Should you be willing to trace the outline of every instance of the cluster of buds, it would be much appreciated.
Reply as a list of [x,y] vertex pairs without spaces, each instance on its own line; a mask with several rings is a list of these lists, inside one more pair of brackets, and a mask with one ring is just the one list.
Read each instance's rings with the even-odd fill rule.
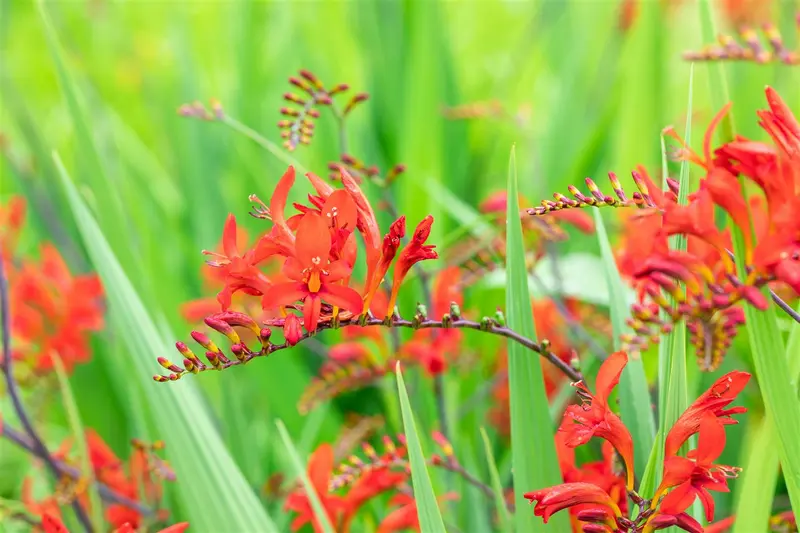
[[[316,75],[307,70],[300,70],[297,77],[289,77],[289,83],[304,93],[302,96],[289,91],[283,95],[284,100],[295,105],[282,107],[279,111],[285,118],[278,122],[285,148],[292,151],[300,144],[309,145],[314,132],[316,118],[320,116],[319,106],[334,106],[334,97],[349,92],[349,86],[343,83],[335,85],[331,88],[326,88]],[[360,103],[368,99],[368,95],[364,93],[358,93],[350,98],[342,109],[332,107],[336,116],[342,120]]]
[[[209,370],[221,370],[237,364],[244,364],[257,357],[269,355],[277,346],[270,342],[271,332],[270,328],[260,328],[253,318],[246,314],[234,311],[224,311],[206,317],[204,321],[208,327],[224,336],[230,343],[230,357],[212,340],[205,334],[199,331],[191,331],[191,337],[204,351],[206,363],[202,360],[184,342],[176,341],[176,348],[183,358],[181,366],[164,357],[158,357],[159,364],[171,373],[165,376],[156,374],[153,379],[158,382],[176,381],[188,373],[196,374]],[[258,342],[258,350],[254,349],[253,340]],[[242,330],[242,336],[237,329]]]
[[659,207],[664,195],[677,195],[678,182],[672,179],[667,179],[669,190],[665,193],[655,186],[647,174],[641,168],[636,171],[632,171],[632,178],[638,190],[628,197],[615,173],[609,172],[608,176],[613,190],[613,196],[602,192],[595,181],[587,177],[585,181],[590,193],[589,197],[574,186],[569,186],[568,189],[574,200],[560,193],[553,194],[555,201],[549,200],[542,200],[541,205],[527,209],[528,215],[539,216],[562,210],[589,207],[634,207],[655,209]]
[[211,98],[209,102],[210,109],[199,101],[183,104],[177,110],[178,114],[183,117],[194,118],[206,121],[223,120],[225,117],[225,113],[219,100]]
[[[737,423],[730,416],[746,411],[740,407],[728,407],[748,382],[750,374],[735,371],[721,377],[686,409],[665,437],[663,475],[662,480],[651,499],[642,498],[635,490],[633,438],[621,419],[612,411],[608,401],[628,361],[626,352],[615,352],[604,362],[598,372],[594,394],[581,382],[575,384],[583,401],[582,405],[571,405],[567,409],[557,435],[566,447],[573,448],[585,444],[594,437],[602,438],[613,447],[621,458],[627,473],[625,485],[628,495],[611,494],[602,484],[588,481],[569,482],[524,494],[525,498],[536,503],[534,513],[546,522],[553,513],[569,508],[583,533],[599,533],[612,531],[622,533],[639,533],[675,527],[694,533],[702,533],[703,527],[685,511],[699,498],[705,509],[705,519],[710,522],[714,517],[713,498],[709,491],[727,491],[727,480],[739,474],[739,468],[714,463],[724,450],[726,437],[725,426]],[[698,447],[683,458],[678,452],[694,434],[699,434]],[[624,504],[629,497],[637,506],[635,516],[631,517]]]
[[[774,23],[764,23],[762,27],[763,33],[772,49],[772,51],[766,49],[762,44],[756,31],[751,26],[742,26],[737,33],[744,44],[744,47],[731,35],[719,35],[717,45],[709,45],[698,51],[685,52],[683,56],[688,61],[720,61],[724,60],[741,61],[749,61],[761,64],[773,62],[780,62],[787,65],[795,65],[800,64],[800,55],[788,49],[785,45],[779,30]],[[800,26],[800,14],[798,14],[797,21]]]

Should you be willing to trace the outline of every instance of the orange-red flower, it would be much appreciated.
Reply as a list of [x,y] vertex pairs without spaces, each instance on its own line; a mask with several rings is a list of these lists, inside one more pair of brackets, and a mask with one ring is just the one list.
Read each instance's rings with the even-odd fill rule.
[[695,498],[700,498],[705,510],[706,521],[712,521],[714,516],[714,500],[709,490],[728,492],[727,481],[728,477],[735,477],[739,469],[714,463],[724,450],[726,439],[724,426],[712,412],[706,412],[703,416],[699,429],[698,448],[689,453],[689,458],[673,455],[666,458],[664,465],[664,476],[661,484],[657,490],[653,505],[667,490],[672,489],[659,504],[660,511],[667,514],[676,515],[683,512],[694,502]]
[[283,273],[294,282],[277,284],[269,288],[263,297],[270,307],[286,306],[298,300],[303,300],[304,327],[310,332],[316,330],[320,316],[322,300],[358,315],[362,309],[362,298],[355,290],[337,283],[349,275],[353,267],[343,260],[329,261],[332,243],[327,223],[317,213],[307,213],[299,223],[293,256],[285,262]]
[[14,303],[11,310],[11,324],[14,342],[12,357],[30,362],[35,372],[42,373],[52,371],[54,363],[52,357],[55,352],[60,358],[69,373],[76,364],[88,361],[91,356],[88,341],[88,333],[100,330],[104,324],[101,298],[103,293],[99,278],[92,274],[73,276],[57,249],[49,243],[41,246],[40,262],[24,261],[21,268],[9,271],[10,287],[10,298]]
[[582,381],[575,385],[587,400],[581,405],[572,405],[567,408],[559,431],[564,433],[565,444],[571,448],[587,443],[592,437],[599,437],[611,443],[622,458],[626,468],[628,489],[633,489],[634,471],[634,454],[632,437],[620,418],[608,406],[608,397],[619,381],[620,376],[628,361],[626,352],[616,352],[603,362],[598,372],[596,383],[596,393],[592,394]]
[[721,377],[706,391],[691,404],[678,419],[670,430],[665,440],[665,453],[667,457],[675,455],[681,447],[691,436],[699,431],[704,416],[709,413],[718,418],[719,422],[724,425],[738,423],[729,416],[745,412],[746,407],[725,408],[732,402],[745,386],[749,380],[751,374],[740,371],[733,371]]
[[551,515],[561,510],[577,506],[581,507],[581,514],[578,519],[582,521],[595,522],[606,525],[612,529],[616,529],[616,517],[622,517],[621,511],[612,497],[598,486],[590,483],[577,482],[579,483],[566,483],[531,492],[524,494],[524,498],[536,503],[534,510],[534,514],[541,517],[546,524]]
[[394,268],[392,286],[392,290],[388,307],[386,312],[386,316],[391,316],[394,311],[400,285],[408,272],[413,265],[423,260],[434,259],[438,258],[438,254],[434,249],[436,245],[427,245],[425,244],[430,234],[432,225],[434,221],[432,216],[428,215],[418,224],[410,241],[401,251]]

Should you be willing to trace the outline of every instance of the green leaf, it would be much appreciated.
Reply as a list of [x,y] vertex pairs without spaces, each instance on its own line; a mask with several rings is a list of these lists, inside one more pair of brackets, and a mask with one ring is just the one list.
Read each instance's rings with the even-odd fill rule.
[[[638,352],[628,353],[629,361],[621,376],[618,388],[621,418],[631,433],[635,450],[634,459],[636,476],[641,479],[646,469],[649,452],[654,444],[655,428],[650,395],[641,357]],[[625,288],[616,265],[607,234],[599,209],[594,209],[594,216],[599,244],[605,267],[606,279],[610,296],[610,309],[615,349],[621,349],[621,336],[630,330],[624,321],[629,313],[628,303],[624,297]]]
[[[50,354],[52,359],[63,403],[67,416],[71,432],[74,437],[78,450],[80,469],[83,475],[92,475],[93,470],[86,441],[84,427],[81,420],[80,413],[73,394],[62,360],[57,351],[53,350]],[[91,483],[88,488],[89,501],[92,510],[90,518],[92,525],[96,531],[102,531],[105,526],[101,502],[96,483]]]
[[[654,458],[652,485],[649,477],[643,478],[641,494],[646,497],[652,497],[661,480],[662,470],[660,466],[664,464],[664,444],[666,436],[676,421],[688,406],[687,377],[687,330],[685,321],[679,321],[669,333],[663,334],[659,346],[659,421]],[[682,160],[679,179],[680,187],[678,201],[679,205],[686,205],[691,188],[689,160]],[[687,238],[681,234],[670,238],[670,247],[675,250],[687,251]],[[686,116],[691,118],[693,103],[693,79],[694,69],[693,64],[690,69],[688,99]],[[692,119],[687,118],[684,139],[686,147],[690,147]],[[662,168],[666,169],[667,159],[663,134],[661,138],[662,154]],[[668,174],[664,171],[662,188],[667,189],[666,180]],[[668,319],[666,312],[661,310],[662,319]]]
[[[171,352],[171,347],[159,331],[114,254],[100,228],[79,195],[58,155],[54,154],[55,163],[81,235],[93,264],[102,280],[111,313],[118,316],[116,333],[123,339],[127,348],[123,364],[132,401],[141,400],[140,410],[146,410],[151,414],[159,437],[167,444],[166,453],[177,475],[175,490],[190,521],[209,531],[255,531],[278,532],[233,460],[216,430],[201,395],[190,380],[166,384],[152,382],[152,357]],[[113,358],[123,357],[120,353],[108,353]]]
[[480,431],[483,442],[493,490],[495,496],[494,500],[501,531],[509,532],[513,532],[513,526],[506,503],[503,489],[494,456],[492,451],[491,444],[485,429],[481,426]]
[[[560,513],[552,517],[547,526],[529,510],[523,493],[563,483],[555,448],[554,435],[539,356],[514,342],[508,341],[508,350],[513,484],[517,511],[515,517],[516,530],[520,532],[551,531],[563,531],[569,529],[567,513]],[[510,158],[508,176],[507,235],[507,264],[506,315],[508,327],[527,338],[537,338],[529,291],[519,207],[515,152],[512,147]]]
[[417,506],[418,516],[422,533],[435,532],[446,532],[436,497],[434,493],[421,445],[407,392],[400,368],[400,364],[398,361],[396,368],[399,395],[404,429],[411,467],[412,483]]
[[316,490],[308,475],[307,470],[285,426],[281,420],[277,420],[276,423],[281,439],[286,447],[295,470],[295,474],[300,478],[312,507],[315,517],[325,533],[334,533],[334,529],[330,522],[329,518],[320,500]]

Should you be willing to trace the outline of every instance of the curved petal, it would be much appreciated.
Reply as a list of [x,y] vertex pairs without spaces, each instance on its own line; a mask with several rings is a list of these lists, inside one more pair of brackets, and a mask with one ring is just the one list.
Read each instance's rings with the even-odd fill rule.
[[333,284],[325,283],[321,288],[318,294],[329,303],[338,307],[356,314],[360,314],[363,306],[363,301],[358,292],[351,288]]
[[664,476],[658,491],[679,485],[690,480],[695,464],[690,460],[680,456],[673,456],[666,459],[664,466]]
[[700,422],[698,444],[696,458],[698,465],[711,465],[722,453],[726,443],[726,433],[723,425],[719,422],[714,414],[706,412]]
[[340,189],[333,192],[327,199],[321,210],[323,216],[330,225],[332,227],[344,229],[351,231],[355,231],[357,220],[357,207],[347,190]]
[[288,258],[285,262],[282,268],[282,273],[287,277],[298,282],[303,280],[303,267],[300,263],[298,259],[294,258]]
[[327,263],[331,245],[331,238],[329,229],[325,221],[317,213],[309,212],[301,220],[297,231],[295,247],[295,255],[301,265],[305,268],[309,268],[313,267],[324,268]]
[[239,256],[237,241],[237,225],[235,217],[232,213],[229,213],[224,226],[223,231],[222,243],[225,256],[229,258]]
[[334,463],[334,455],[332,446],[327,443],[322,443],[314,452],[308,462],[308,475],[311,482],[320,497],[322,497],[328,494],[328,484],[333,471]]
[[685,511],[694,501],[696,496],[696,492],[690,482],[686,482],[674,488],[661,502],[660,507],[661,512],[676,515]]
[[595,396],[604,406],[607,405],[607,399],[613,389],[619,382],[620,376],[628,361],[628,355],[624,352],[621,351],[611,354],[605,362],[601,366],[597,375],[595,390],[596,390]]
[[291,283],[281,283],[271,286],[264,294],[262,301],[268,305],[268,308],[274,308],[291,304],[305,297],[308,293],[306,285],[302,283],[293,282]]
[[696,492],[700,499],[705,510],[705,516],[707,521],[709,522],[713,521],[715,509],[715,502],[713,497],[708,491],[704,490],[700,490]]
[[321,311],[321,304],[322,302],[318,292],[317,294],[308,294],[304,302],[303,308],[304,324],[306,331],[310,333],[316,330]]
[[338,281],[350,275],[352,271],[352,266],[343,260],[332,262],[326,269],[329,273],[324,279],[326,284]]
[[305,174],[307,178],[311,183],[318,195],[325,199],[326,199],[336,190],[330,184],[312,172],[309,172]]

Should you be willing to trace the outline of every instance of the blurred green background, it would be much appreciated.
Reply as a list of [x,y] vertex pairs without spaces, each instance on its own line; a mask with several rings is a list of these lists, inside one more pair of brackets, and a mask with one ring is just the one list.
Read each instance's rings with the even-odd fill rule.
[[[146,374],[158,372],[155,349],[188,337],[189,327],[178,315],[179,304],[210,293],[202,286],[200,249],[216,247],[226,214],[232,211],[253,236],[263,228],[246,216],[251,192],[266,199],[287,165],[247,137],[220,123],[181,118],[175,111],[182,103],[218,97],[227,114],[279,145],[278,119],[288,77],[308,68],[329,86],[341,82],[371,95],[348,119],[350,152],[385,169],[402,162],[409,169],[392,187],[400,210],[414,224],[429,212],[437,218],[432,243],[445,243],[473,219],[475,206],[490,192],[504,188],[510,147],[515,144],[522,192],[532,201],[593,175],[600,183],[608,170],[625,177],[639,163],[657,175],[661,159],[659,132],[670,123],[683,132],[690,70],[680,53],[703,46],[698,3],[644,1],[631,28],[621,29],[619,1],[288,2],[110,2],[99,0],[43,3],[3,0],[0,4],[0,130],[3,152],[0,201],[20,192],[30,200],[29,227],[19,252],[34,254],[39,240],[53,240],[77,272],[98,269],[97,256],[88,256],[50,152],[56,150],[143,303],[147,318],[162,337],[147,340],[129,316],[137,311],[113,306],[108,330],[94,339],[94,361],[77,369],[71,380],[84,425],[96,428],[121,455],[131,436],[165,439],[180,478],[172,492],[184,490],[187,469],[204,442],[172,441],[163,432],[172,412],[187,409],[162,388],[179,387],[217,430],[248,484],[257,491],[270,474],[290,468],[272,421],[282,418],[302,453],[335,436],[345,412],[357,405],[362,413],[395,412],[390,429],[400,432],[396,407],[383,406],[394,392],[390,382],[382,395],[367,391],[356,401],[338,401],[301,418],[295,404],[320,360],[302,347],[233,371],[185,379],[194,383],[154,384]],[[763,86],[772,84],[795,110],[800,99],[800,70],[782,65],[730,64],[726,66],[737,133],[761,138],[754,111],[764,107]],[[338,154],[334,120],[324,112],[312,144],[291,154],[303,166],[323,176]],[[459,422],[454,440],[463,463],[485,471],[478,433],[487,405]],[[709,99],[709,71],[718,65],[694,66],[693,143],[696,147],[714,112]],[[0,496],[14,498],[27,462],[6,443],[0,443]],[[580,265],[571,267],[583,278],[567,278],[567,291],[601,303],[602,273]],[[497,101],[504,114],[460,121],[445,118],[445,107]],[[448,403],[454,412],[485,376],[460,376],[457,367],[451,370]],[[774,2],[773,13],[790,47],[798,44],[793,15],[798,2]],[[470,294],[468,307],[488,314],[504,301],[498,289],[479,285]],[[578,235],[562,246],[562,253],[587,252],[597,256],[595,237]],[[42,414],[53,442],[67,432],[64,415],[56,409]],[[421,386],[419,414],[422,428],[434,426],[431,393]],[[180,496],[170,503],[176,518],[196,518],[201,511]],[[485,525],[486,516],[461,504],[458,524]],[[282,531],[287,519],[272,502],[267,510]],[[730,31],[723,12],[716,11],[719,29]]]

